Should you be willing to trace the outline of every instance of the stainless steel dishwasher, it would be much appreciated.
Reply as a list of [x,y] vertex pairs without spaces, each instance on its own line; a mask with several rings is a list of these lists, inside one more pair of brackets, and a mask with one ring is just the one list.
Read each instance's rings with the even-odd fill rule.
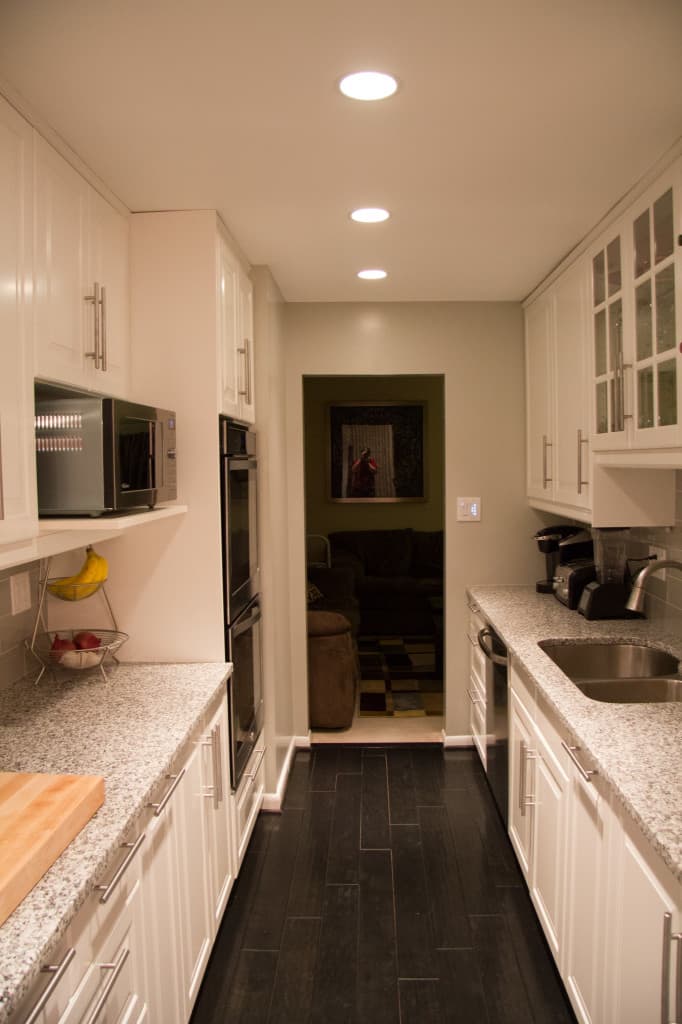
[[506,825],[508,820],[508,709],[507,704],[508,660],[506,647],[502,640],[490,626],[486,626],[478,631],[478,644],[486,659],[485,666],[486,708],[486,771],[490,788],[501,815]]

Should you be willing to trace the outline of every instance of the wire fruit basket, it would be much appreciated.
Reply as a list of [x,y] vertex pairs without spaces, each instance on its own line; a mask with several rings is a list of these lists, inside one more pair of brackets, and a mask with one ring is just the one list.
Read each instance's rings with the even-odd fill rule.
[[45,669],[59,669],[71,672],[99,668],[104,678],[107,679],[103,664],[107,658],[115,659],[116,652],[128,638],[128,634],[116,630],[100,629],[62,629],[36,634],[31,649],[34,655]]

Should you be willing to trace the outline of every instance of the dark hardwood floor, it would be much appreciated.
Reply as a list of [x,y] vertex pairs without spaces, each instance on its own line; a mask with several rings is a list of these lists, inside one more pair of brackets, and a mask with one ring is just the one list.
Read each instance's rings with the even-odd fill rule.
[[324,1024],[436,1024],[571,1024],[575,1022],[476,755],[469,751],[445,751],[435,747],[357,747],[322,745],[296,755],[282,815],[261,815],[229,903],[195,1009],[191,1024],[286,1022]]

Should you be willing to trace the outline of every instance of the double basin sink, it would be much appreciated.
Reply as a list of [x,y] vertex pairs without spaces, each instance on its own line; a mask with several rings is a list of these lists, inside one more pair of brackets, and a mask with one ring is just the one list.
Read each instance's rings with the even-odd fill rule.
[[585,695],[593,700],[618,703],[682,702],[682,679],[678,677],[679,663],[677,658],[665,651],[639,643],[563,642],[540,641],[539,646]]

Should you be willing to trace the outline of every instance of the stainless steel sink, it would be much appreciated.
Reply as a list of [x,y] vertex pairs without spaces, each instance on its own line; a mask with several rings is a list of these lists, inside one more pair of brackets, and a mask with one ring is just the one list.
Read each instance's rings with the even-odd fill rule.
[[551,641],[541,641],[539,646],[585,695],[594,700],[621,703],[673,702],[682,700],[682,679],[676,678],[679,668],[678,659],[666,651],[636,643],[621,643],[579,642],[559,643]]
[[623,703],[678,702],[682,701],[682,680],[674,678],[648,678],[628,679],[591,680],[574,681],[575,685],[590,699],[605,702]]

